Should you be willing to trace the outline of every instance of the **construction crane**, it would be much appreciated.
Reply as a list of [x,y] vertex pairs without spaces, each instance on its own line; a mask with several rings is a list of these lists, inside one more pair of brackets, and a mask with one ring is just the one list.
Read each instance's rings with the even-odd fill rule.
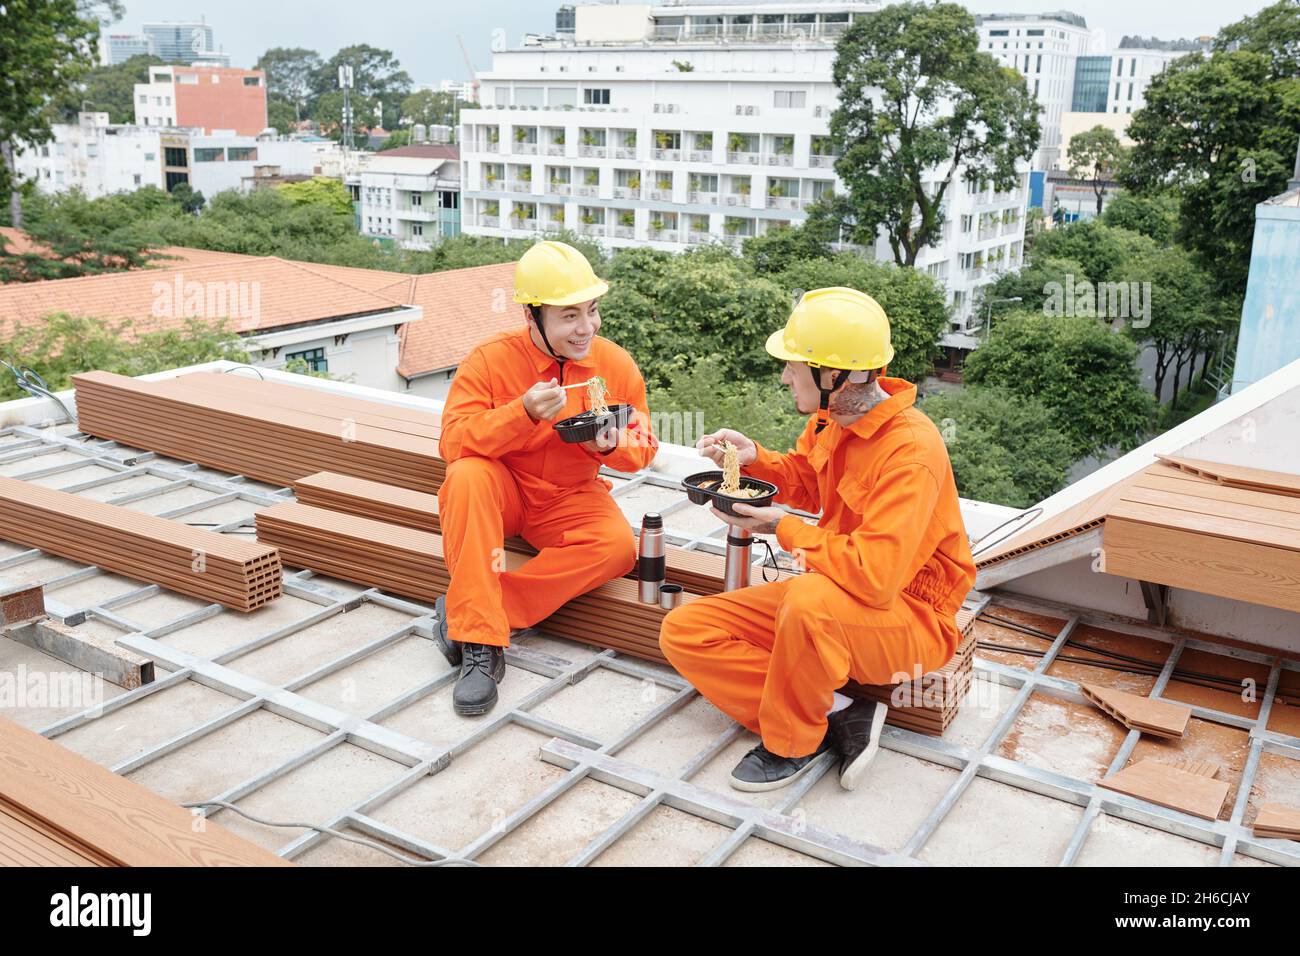
[[461,35],[457,33],[457,40],[461,54],[469,74],[473,96],[473,100],[477,105],[479,87],[476,72],[469,57]]

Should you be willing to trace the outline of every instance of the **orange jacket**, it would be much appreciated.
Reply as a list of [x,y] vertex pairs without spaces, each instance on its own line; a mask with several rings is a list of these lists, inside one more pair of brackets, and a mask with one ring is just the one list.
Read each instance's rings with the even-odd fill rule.
[[814,431],[816,416],[811,417],[794,450],[784,456],[759,446],[756,460],[744,470],[749,474],[779,485],[778,501],[799,509],[823,513],[816,527],[791,514],[778,523],[777,540],[788,552],[802,551],[807,567],[826,575],[869,607],[889,608],[904,590],[953,615],[974,583],[975,573],[948,454],[937,428],[914,406],[916,387],[902,379],[880,378],[881,387],[891,396],[846,429],[832,420],[819,436]]
[[[449,463],[466,455],[499,459],[512,471],[523,493],[533,500],[573,487],[591,487],[602,463],[618,471],[634,472],[650,464],[659,446],[650,426],[644,381],[630,354],[612,342],[596,335],[586,360],[565,360],[562,373],[558,362],[534,344],[526,327],[497,335],[480,344],[459,367],[446,400],[441,420],[440,455]],[[565,444],[553,429],[554,422],[586,410],[586,389],[569,389],[567,407],[553,420],[533,421],[523,407],[522,396],[532,385],[564,375],[560,384],[573,384],[597,375],[606,379],[609,405],[630,403],[636,410],[616,449],[600,456],[578,444]]]

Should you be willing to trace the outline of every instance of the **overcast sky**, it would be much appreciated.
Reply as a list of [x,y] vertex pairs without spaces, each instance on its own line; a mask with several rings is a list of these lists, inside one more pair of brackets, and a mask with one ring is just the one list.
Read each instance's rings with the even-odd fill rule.
[[[111,32],[134,33],[144,21],[205,18],[213,26],[216,45],[232,56],[232,65],[250,67],[262,52],[271,47],[308,47],[327,57],[343,46],[361,42],[392,51],[416,83],[434,83],[442,79],[466,79],[468,74],[455,40],[459,33],[477,70],[489,69],[494,34],[514,46],[525,32],[551,32],[559,0],[363,0],[320,0],[311,3],[277,0],[125,0],[126,14]],[[1089,27],[1103,29],[1111,46],[1128,33],[1168,39],[1213,34],[1224,25],[1269,4],[1264,0],[1140,0],[969,0],[965,5],[973,12],[1026,12],[1067,9],[1086,17]]]

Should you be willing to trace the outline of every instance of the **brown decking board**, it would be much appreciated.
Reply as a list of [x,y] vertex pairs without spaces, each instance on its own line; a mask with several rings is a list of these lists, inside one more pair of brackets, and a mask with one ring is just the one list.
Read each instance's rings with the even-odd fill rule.
[[1193,773],[1150,759],[1143,759],[1100,781],[1100,786],[1182,812],[1216,821],[1230,788],[1228,783],[1201,774]]
[[1143,733],[1166,738],[1180,738],[1185,734],[1192,711],[1190,707],[1158,700],[1094,684],[1080,684],[1080,693],[1093,704],[1131,729],[1138,729]]
[[192,813],[33,732],[0,717],[0,862],[18,865],[169,866],[288,866],[289,862],[233,834],[215,822],[206,821],[202,831],[195,828]]
[[1227,464],[1179,456],[1157,455],[1160,460],[1172,466],[1222,484],[1238,487],[1261,489],[1277,494],[1300,496],[1300,475],[1278,472],[1238,465]]
[[[0,477],[0,537],[55,555],[121,573],[136,580],[162,585],[187,595],[216,602],[239,611],[251,611],[281,595],[283,571],[275,548],[201,529],[186,524],[5,477]],[[195,571],[193,565],[198,555],[203,557],[204,571]]]
[[1274,838],[1300,840],[1300,809],[1276,803],[1268,803],[1260,806],[1252,828],[1256,835]]

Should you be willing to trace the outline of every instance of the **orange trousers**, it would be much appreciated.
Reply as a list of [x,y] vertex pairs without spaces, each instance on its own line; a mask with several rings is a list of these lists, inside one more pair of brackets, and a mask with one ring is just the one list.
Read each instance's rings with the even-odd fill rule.
[[[630,571],[635,563],[636,549],[630,526],[606,489],[595,484],[534,502],[523,495],[508,468],[497,460],[472,456],[451,461],[439,493],[439,510],[445,557],[452,578],[446,596],[449,636],[456,641],[508,646],[510,630],[535,625],[573,598]],[[540,552],[516,571],[504,571],[502,558],[504,537],[520,535]]]
[[956,626],[942,627],[939,610],[904,591],[890,609],[869,608],[821,573],[807,573],[796,578],[701,598],[671,611],[663,622],[659,645],[673,666],[718,708],[761,737],[766,748],[779,756],[796,757],[812,753],[824,739],[834,692],[850,680],[865,684],[886,684],[939,668],[952,657],[958,642]]

